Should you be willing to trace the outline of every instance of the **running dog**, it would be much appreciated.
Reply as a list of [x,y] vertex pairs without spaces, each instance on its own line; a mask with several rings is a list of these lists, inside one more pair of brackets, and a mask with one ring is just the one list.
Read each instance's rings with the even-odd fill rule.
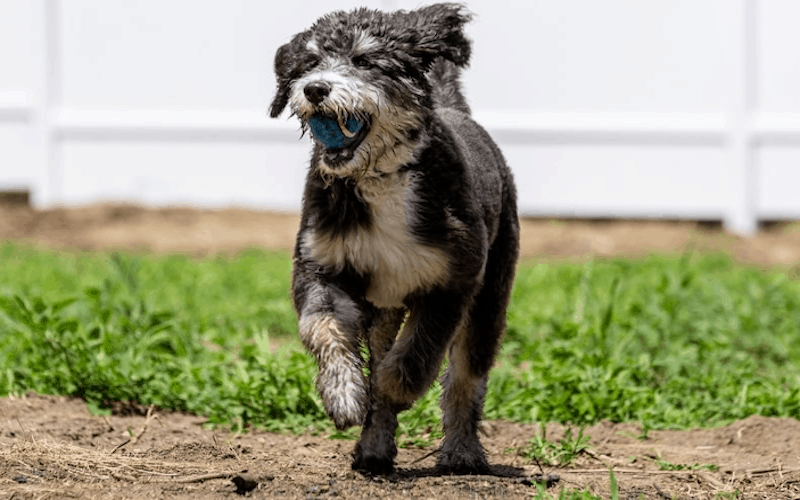
[[301,221],[294,254],[291,295],[299,318],[299,337],[318,362],[317,386],[325,409],[339,430],[358,425],[364,426],[354,452],[353,469],[369,474],[389,474],[394,470],[397,413],[409,408],[433,383],[447,354],[448,364],[442,379],[443,437],[436,467],[443,473],[475,474],[491,472],[478,436],[487,380],[505,325],[505,315],[518,256],[519,231],[514,180],[499,149],[484,129],[473,121],[459,82],[459,70],[468,64],[472,47],[462,28],[472,17],[462,5],[445,3],[410,11],[383,12],[364,8],[327,14],[278,49],[274,64],[278,87],[269,114],[277,118],[287,106],[313,138],[313,150],[304,192]]

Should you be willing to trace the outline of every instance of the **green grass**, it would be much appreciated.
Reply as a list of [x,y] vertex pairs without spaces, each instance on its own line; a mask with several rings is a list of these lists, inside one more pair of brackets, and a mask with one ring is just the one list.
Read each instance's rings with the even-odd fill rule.
[[583,425],[603,419],[640,422],[644,428],[687,428],[717,425],[754,414],[800,417],[800,343],[795,341],[800,327],[800,284],[783,274],[735,265],[724,255],[671,257],[652,257],[642,260],[595,261],[582,264],[530,263],[520,269],[509,314],[509,329],[500,360],[504,361],[492,376],[486,404],[486,417],[523,421],[557,421]]
[[[255,425],[271,429],[301,430],[325,421],[313,384],[314,364],[294,340],[296,321],[288,295],[290,260],[286,255],[251,251],[232,259],[193,260],[183,256],[145,257],[117,254],[68,254],[7,245],[0,248],[0,394],[17,394],[32,390],[40,393],[71,394],[84,397],[92,408],[99,410],[115,400],[127,400],[206,415],[211,422],[239,428]],[[273,336],[287,346],[277,351]]]
[[571,428],[567,428],[563,437],[555,442],[551,441],[546,438],[546,429],[545,424],[542,424],[543,429],[537,432],[535,436],[528,441],[528,445],[521,450],[521,455],[530,461],[535,462],[541,465],[556,466],[566,466],[571,465],[578,456],[589,449],[589,437],[584,435],[584,428],[580,429],[577,436],[573,437]]
[[[753,415],[800,417],[800,343],[796,342],[800,320],[800,284],[780,272],[736,265],[723,255],[687,256],[620,259],[581,263],[534,261],[520,265],[508,320],[508,332],[486,396],[485,418],[530,422],[556,421],[582,426],[604,419],[639,422],[643,429],[706,427]],[[331,431],[314,388],[315,364],[296,342],[296,321],[288,294],[291,260],[286,254],[251,251],[232,257],[197,259],[181,256],[142,256],[114,253],[67,253],[8,244],[0,245],[0,395],[36,392],[80,395],[98,411],[117,399],[204,414],[210,422],[238,428],[249,426],[295,431]],[[436,387],[400,419],[401,443],[424,444],[441,435]]]
[[713,498],[716,500],[737,500],[743,497],[740,490],[736,489],[732,492],[718,492]]
[[[563,487],[556,493],[549,492],[544,484],[536,484],[537,490],[536,496],[531,497],[535,500],[602,500],[602,498],[594,494],[587,489],[580,490],[576,488],[571,488]],[[609,469],[609,487],[610,493],[609,500],[619,500],[619,488],[613,470]]]
[[653,460],[659,467],[659,470],[666,471],[676,471],[699,470],[716,471],[720,469],[716,464],[702,464],[698,463],[690,464],[674,464],[660,457]]

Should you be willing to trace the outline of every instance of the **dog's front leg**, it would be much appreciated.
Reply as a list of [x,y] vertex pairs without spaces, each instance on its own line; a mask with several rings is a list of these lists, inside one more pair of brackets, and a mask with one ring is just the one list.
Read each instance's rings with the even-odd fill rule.
[[306,348],[315,355],[319,368],[317,386],[325,409],[339,430],[363,424],[368,406],[368,386],[362,370],[364,361],[359,351],[359,347],[363,326],[363,314],[354,300],[342,290],[333,285],[314,280],[307,282],[298,279],[295,285],[295,294],[299,316],[299,335]]
[[422,297],[411,305],[409,316],[401,336],[388,352],[372,374],[372,387],[371,404],[360,439],[356,446],[353,468],[375,474],[387,474],[393,470],[393,462],[397,452],[394,438],[397,426],[397,413],[406,409],[427,390],[438,374],[446,350],[463,317],[468,298],[454,291],[438,290]]

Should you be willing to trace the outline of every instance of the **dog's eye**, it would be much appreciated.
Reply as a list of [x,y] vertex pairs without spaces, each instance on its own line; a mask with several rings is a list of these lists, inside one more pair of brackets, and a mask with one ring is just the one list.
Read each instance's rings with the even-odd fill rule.
[[311,55],[306,58],[304,62],[305,64],[306,69],[312,69],[318,65],[320,61],[318,57]]
[[367,69],[373,66],[371,63],[364,55],[353,56],[352,61],[355,66],[363,69]]

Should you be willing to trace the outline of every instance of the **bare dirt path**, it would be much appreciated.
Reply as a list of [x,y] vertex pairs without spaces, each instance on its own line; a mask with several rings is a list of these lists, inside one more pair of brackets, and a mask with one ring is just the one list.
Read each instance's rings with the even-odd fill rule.
[[[200,210],[189,208],[172,208],[152,209],[128,205],[97,205],[77,208],[36,211],[26,208],[0,205],[0,240],[10,239],[26,241],[61,248],[88,249],[120,249],[161,252],[177,252],[199,255],[236,252],[249,247],[264,247],[288,250],[292,248],[299,220],[296,215],[240,209]],[[646,221],[562,221],[522,219],[522,257],[574,258],[641,255],[651,252],[679,252],[690,248],[697,251],[718,250],[729,252],[739,260],[756,264],[792,266],[800,264],[800,223],[774,225],[751,238],[740,238],[721,231],[717,225],[692,222]]]
[[[515,452],[537,433],[538,426],[487,421],[483,441],[499,476],[439,477],[431,474],[435,447],[402,449],[398,457],[399,474],[390,478],[367,478],[348,470],[353,441],[332,440],[320,435],[287,436],[254,431],[242,435],[204,428],[202,417],[143,409],[133,405],[119,407],[112,417],[90,416],[81,400],[32,395],[20,399],[0,398],[0,499],[94,498],[133,499],[180,498],[191,499],[238,498],[237,491],[253,498],[434,498],[446,500],[468,498],[530,498],[537,493],[531,479],[543,474],[561,478],[555,487],[586,488],[609,499],[608,467],[614,468],[622,499],[711,498],[800,499],[800,421],[754,417],[717,429],[650,432],[647,439],[639,439],[640,429],[631,424],[602,423],[588,429],[591,451],[566,470],[531,463]],[[132,249],[144,252],[178,252],[200,255],[235,252],[253,246],[290,249],[297,224],[297,216],[242,210],[147,209],[131,206],[104,205],[74,209],[60,209],[38,212],[22,207],[0,207],[0,240],[9,239],[68,249]],[[777,226],[752,239],[737,238],[712,227],[686,222],[559,222],[528,220],[523,221],[523,255],[527,257],[583,258],[693,250],[724,250],[739,260],[767,266],[781,265],[797,276],[800,259],[800,226]],[[714,464],[718,469],[660,471],[660,461],[687,466]],[[558,440],[566,428],[551,423],[546,429],[548,440]]]
[[[57,498],[138,499],[174,498],[187,499],[237,498],[237,481],[253,488],[247,495],[253,498],[333,498],[356,499],[379,498],[433,498],[450,500],[469,498],[531,498],[537,491],[531,480],[541,473],[560,476],[559,486],[588,489],[608,499],[609,487],[608,467],[614,467],[622,498],[744,498],[787,499],[800,497],[800,422],[795,420],[752,417],[723,428],[685,431],[652,431],[646,439],[639,439],[640,431],[634,424],[601,423],[585,430],[591,438],[591,454],[583,454],[572,467],[562,469],[532,464],[515,452],[537,433],[537,426],[500,422],[486,422],[484,442],[492,465],[510,477],[477,476],[469,477],[430,475],[434,448],[401,449],[398,458],[399,474],[391,478],[367,478],[348,470],[353,442],[311,435],[291,436],[252,431],[242,435],[203,428],[201,417],[174,413],[129,414],[100,417],[90,415],[81,400],[59,397],[30,395],[20,399],[0,399],[0,498],[29,499]],[[675,465],[716,465],[718,470],[659,471],[659,459]],[[548,439],[556,440],[563,436],[564,426],[549,424],[546,430]],[[739,497],[717,495],[739,491]]]

